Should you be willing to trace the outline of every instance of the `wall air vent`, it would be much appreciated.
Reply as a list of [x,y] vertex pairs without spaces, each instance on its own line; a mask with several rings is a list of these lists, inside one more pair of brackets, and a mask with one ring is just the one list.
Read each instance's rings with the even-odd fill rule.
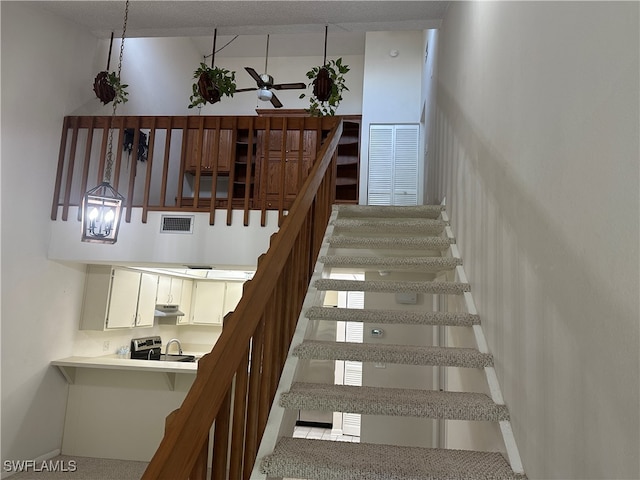
[[162,215],[161,220],[161,226],[160,233],[180,233],[189,234],[193,233],[193,228],[194,216],[172,215]]

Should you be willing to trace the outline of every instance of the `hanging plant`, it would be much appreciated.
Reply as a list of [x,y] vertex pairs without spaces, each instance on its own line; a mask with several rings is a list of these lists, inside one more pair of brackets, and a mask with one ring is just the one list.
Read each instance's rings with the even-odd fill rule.
[[[343,99],[342,94],[347,89],[344,76],[350,70],[349,66],[342,63],[342,58],[335,60],[331,60],[320,66],[316,66],[306,73],[307,78],[312,79],[312,82],[308,85],[313,87],[313,96],[310,96],[310,108],[307,110],[311,116],[331,116],[335,115],[335,111]],[[302,93],[299,98],[305,98],[306,94]]]
[[[147,134],[140,130],[138,144],[137,159],[142,162],[146,162],[148,155],[148,147]],[[133,146],[135,131],[133,128],[128,128],[124,130],[123,150],[130,154],[131,154],[133,150]]]
[[122,84],[119,77],[114,72],[100,71],[97,75],[94,81],[93,89],[96,95],[105,105],[113,101],[115,104],[126,103],[128,100],[128,93],[126,90],[129,84]]
[[226,69],[217,67],[208,67],[205,63],[201,63],[199,67],[194,73],[194,78],[198,81],[192,85],[192,94],[190,97],[191,104],[187,108],[199,107],[209,103],[213,104],[219,101],[224,95],[232,97],[236,90],[235,75],[235,71],[230,71]]
[[94,80],[93,89],[96,95],[105,105],[113,101],[114,106],[121,103],[125,103],[128,101],[126,88],[129,86],[121,83],[120,74],[121,63],[124,45],[124,40],[126,28],[126,22],[127,10],[125,13],[125,22],[123,28],[123,34],[121,43],[120,62],[118,69],[118,74],[109,71],[110,60],[112,51],[114,34],[112,31],[111,35],[110,44],[106,70],[98,73]]

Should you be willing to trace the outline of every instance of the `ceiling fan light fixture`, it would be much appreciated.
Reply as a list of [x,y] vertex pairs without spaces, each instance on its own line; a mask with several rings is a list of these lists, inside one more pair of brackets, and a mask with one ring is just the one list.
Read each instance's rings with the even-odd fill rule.
[[258,91],[258,99],[262,100],[263,101],[269,101],[273,98],[273,93],[267,88],[260,88]]

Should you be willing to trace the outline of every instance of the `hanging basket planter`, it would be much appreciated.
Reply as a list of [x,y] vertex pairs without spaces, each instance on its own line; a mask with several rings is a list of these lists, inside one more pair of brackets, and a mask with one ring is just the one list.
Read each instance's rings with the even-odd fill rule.
[[193,78],[198,80],[192,87],[192,94],[190,97],[191,104],[187,108],[202,107],[207,103],[214,104],[219,101],[224,95],[232,97],[236,90],[235,75],[235,71],[230,71],[226,69],[214,66],[216,47],[217,29],[214,29],[213,45],[211,57],[211,67],[201,61],[199,68],[195,70]]
[[333,80],[331,78],[329,70],[325,67],[321,67],[316,77],[312,82],[313,86],[313,93],[316,98],[321,102],[325,102],[330,99],[334,84]]
[[121,103],[125,103],[128,101],[126,88],[129,86],[126,84],[121,84],[120,80],[114,72],[100,71],[97,75],[94,81],[93,89],[98,99],[105,105],[113,101],[117,104]]
[[199,68],[194,73],[194,78],[198,81],[192,85],[192,94],[190,97],[191,104],[187,108],[201,107],[208,103],[213,104],[221,100],[222,96],[227,96],[232,97],[236,90],[235,76],[235,72],[226,69],[215,67],[208,67],[205,63],[201,63]]
[[203,99],[207,102],[213,104],[220,101],[222,95],[218,87],[212,80],[206,72],[200,74],[197,82],[198,86],[198,90]]
[[[342,64],[342,58],[335,60],[331,60],[322,66],[317,66],[307,72],[307,78],[312,80],[313,94],[310,98],[310,106],[308,111],[311,116],[334,116],[336,110],[343,98],[342,95],[343,91],[348,90],[346,85],[344,76],[350,69],[347,65]],[[304,98],[306,94],[301,94],[299,98]]]
[[100,71],[97,75],[94,81],[93,89],[98,99],[105,105],[109,103],[114,100],[116,93],[114,88],[109,84],[108,79],[108,72],[104,71]]

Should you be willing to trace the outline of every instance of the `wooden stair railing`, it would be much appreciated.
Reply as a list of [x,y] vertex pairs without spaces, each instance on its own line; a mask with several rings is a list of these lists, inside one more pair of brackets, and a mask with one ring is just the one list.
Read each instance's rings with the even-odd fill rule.
[[[337,118],[246,116],[87,116],[64,117],[51,213],[51,219],[56,221],[60,208],[62,221],[68,220],[70,207],[80,206],[85,191],[102,182],[108,148],[109,129],[113,126],[113,176],[110,183],[125,196],[124,213],[126,222],[131,222],[133,207],[142,207],[142,222],[146,224],[148,211],[178,212],[189,211],[209,213],[209,224],[214,224],[216,210],[225,209],[227,225],[231,225],[233,210],[244,210],[243,225],[249,225],[249,210],[260,210],[261,225],[265,226],[267,210],[277,210],[280,224],[307,176],[310,156],[318,158],[320,145]],[[138,144],[142,131],[147,133],[148,147],[144,162],[139,159]],[[126,131],[133,132],[133,147],[128,154],[122,146]],[[288,150],[296,135],[299,140],[296,159]],[[269,146],[270,132],[282,139],[277,144]],[[218,191],[218,182],[227,184],[226,192]]]
[[278,232],[272,236],[270,248],[259,260],[254,278],[245,284],[243,295],[235,310],[226,316],[222,333],[212,351],[199,360],[197,375],[180,408],[169,415],[164,436],[142,478],[146,480],[158,479],[177,480],[183,479],[202,480],[206,479],[210,431],[215,422],[213,441],[212,480],[248,479],[254,464],[278,383],[330,215],[335,193],[336,151],[342,131],[342,121],[338,119],[321,148],[318,158]]

